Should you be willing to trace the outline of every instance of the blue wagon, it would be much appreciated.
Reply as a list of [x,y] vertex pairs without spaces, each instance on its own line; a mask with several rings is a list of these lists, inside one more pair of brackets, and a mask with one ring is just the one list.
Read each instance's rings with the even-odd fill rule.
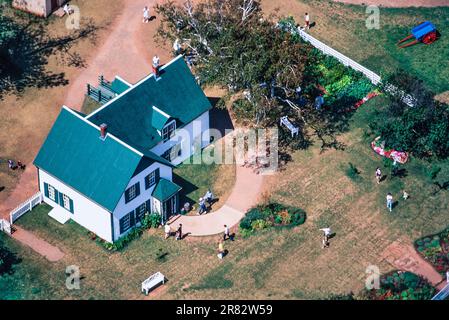
[[[398,42],[399,48],[403,48],[411,46],[419,42],[426,44],[430,44],[437,40],[437,29],[431,22],[427,21],[413,28],[411,32],[412,34],[403,39]],[[416,39],[411,42],[403,44],[405,42],[413,38]]]

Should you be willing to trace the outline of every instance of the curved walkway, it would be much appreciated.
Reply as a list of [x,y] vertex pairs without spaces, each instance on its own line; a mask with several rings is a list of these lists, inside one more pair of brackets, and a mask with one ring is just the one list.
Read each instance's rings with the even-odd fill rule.
[[257,203],[262,189],[263,175],[256,174],[251,169],[236,165],[236,181],[232,192],[225,204],[217,211],[199,216],[176,216],[169,222],[171,226],[176,228],[182,223],[183,233],[192,236],[204,236],[215,235],[223,232],[225,223],[230,228],[236,225],[244,216],[246,211]]

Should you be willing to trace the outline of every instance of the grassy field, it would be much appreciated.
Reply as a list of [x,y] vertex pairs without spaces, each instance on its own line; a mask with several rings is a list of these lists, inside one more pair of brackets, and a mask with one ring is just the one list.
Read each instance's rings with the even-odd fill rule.
[[[383,274],[395,269],[382,258],[383,251],[392,243],[399,240],[409,242],[421,236],[439,231],[447,225],[449,191],[443,191],[433,194],[435,190],[426,173],[430,164],[413,159],[403,167],[406,171],[402,178],[390,176],[389,170],[382,167],[382,159],[370,149],[366,123],[372,112],[388,103],[384,97],[377,97],[356,111],[351,121],[351,129],[340,137],[347,147],[342,151],[330,150],[320,154],[318,145],[294,154],[294,160],[284,171],[273,177],[267,186],[273,200],[305,209],[308,215],[307,223],[294,229],[265,230],[243,240],[238,234],[235,241],[224,244],[230,255],[220,262],[215,256],[216,238],[188,238],[183,242],[163,241],[162,230],[151,230],[120,253],[109,254],[88,238],[84,229],[73,223],[63,226],[47,216],[45,206],[19,219],[19,224],[61,248],[66,254],[62,261],[52,264],[14,243],[10,243],[24,260],[10,280],[15,282],[15,286],[9,285],[4,296],[34,298],[104,299],[109,298],[140,299],[139,282],[150,274],[161,270],[169,280],[154,298],[231,299],[255,298],[286,299],[300,299],[325,298],[332,294],[340,294],[359,291],[364,285],[366,268],[373,264],[378,266]],[[64,268],[72,264],[80,266],[83,278],[81,291],[69,291],[64,287]],[[329,224],[336,233],[329,249],[321,250],[321,233],[318,229]],[[391,191],[398,202],[392,213],[386,210],[385,197]],[[361,171],[358,179],[352,180],[345,174],[350,161]],[[375,184],[374,169],[380,165],[387,177],[380,185]],[[449,162],[438,163],[443,168],[437,179],[441,182],[449,179]],[[411,197],[403,202],[399,193],[405,188]],[[163,253],[167,253],[164,262],[157,258]],[[33,279],[22,276],[32,271]],[[24,283],[33,283],[32,287],[25,287]]]
[[[380,29],[367,29],[365,22],[369,16],[365,12],[366,6],[347,5],[326,0],[282,0],[278,1],[262,0],[263,7],[266,12],[274,12],[275,8],[279,8],[278,15],[293,15],[297,22],[302,24],[304,20],[304,13],[309,12],[312,22],[316,22],[316,26],[309,31],[312,35],[375,72],[382,74],[387,74],[399,67],[404,69],[422,79],[434,92],[439,93],[449,91],[449,65],[447,61],[449,54],[449,38],[445,32],[449,27],[449,7],[431,8],[380,8]],[[410,34],[411,28],[426,20],[432,21],[437,27],[441,34],[440,40],[429,46],[421,44],[404,49],[396,48],[396,42]]]

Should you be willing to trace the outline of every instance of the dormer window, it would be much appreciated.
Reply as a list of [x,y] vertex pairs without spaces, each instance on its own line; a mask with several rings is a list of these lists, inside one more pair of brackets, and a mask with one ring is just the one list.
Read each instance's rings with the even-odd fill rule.
[[170,138],[174,136],[176,128],[176,122],[173,120],[163,127],[162,132],[162,138],[164,142],[169,140]]

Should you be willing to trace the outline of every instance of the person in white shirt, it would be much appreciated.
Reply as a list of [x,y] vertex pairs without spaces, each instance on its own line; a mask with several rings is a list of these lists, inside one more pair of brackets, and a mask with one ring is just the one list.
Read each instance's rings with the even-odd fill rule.
[[177,55],[180,53],[181,47],[179,38],[177,38],[174,43],[173,46],[174,53]]
[[146,5],[143,10],[143,23],[148,23],[150,20],[150,12],[148,7]]
[[376,170],[375,174],[376,178],[377,184],[381,184],[380,183],[382,177],[382,173],[379,167],[377,167]]
[[391,213],[392,210],[393,204],[393,197],[391,193],[388,193],[386,197],[387,203],[387,207]]
[[310,17],[308,13],[305,13],[305,27],[306,29],[310,29]]
[[166,223],[164,227],[165,235],[165,239],[168,239],[170,237],[171,233],[171,229],[168,223]]
[[204,198],[210,206],[212,204],[213,200],[213,195],[210,189],[209,188],[204,197]]
[[324,236],[330,237],[329,236],[331,235],[331,231],[330,227],[326,227],[326,228],[319,229],[324,232]]
[[223,239],[224,241],[228,239],[230,239],[230,230],[228,226],[226,225],[224,225],[224,232]]
[[70,8],[69,4],[66,3],[63,8],[63,10],[65,13],[65,14],[69,15],[73,13],[73,11],[71,7]]

